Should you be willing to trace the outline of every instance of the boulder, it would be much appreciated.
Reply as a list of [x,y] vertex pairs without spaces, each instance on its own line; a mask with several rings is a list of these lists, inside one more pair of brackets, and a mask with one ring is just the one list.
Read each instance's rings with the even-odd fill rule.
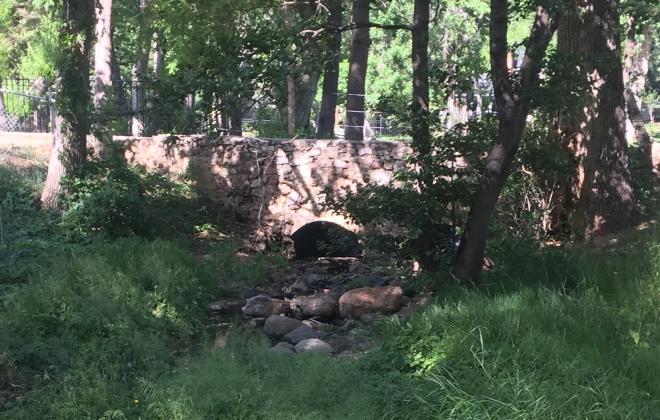
[[304,283],[310,286],[315,287],[321,287],[326,284],[327,279],[327,275],[311,272],[307,272],[303,274],[303,279]]
[[246,302],[243,300],[219,300],[209,304],[208,308],[210,312],[218,314],[232,314],[239,313],[242,307]]
[[290,310],[290,306],[288,302],[281,300],[274,299],[265,295],[258,295],[247,299],[245,306],[242,309],[245,316],[252,317],[260,317],[286,313]]
[[301,325],[284,336],[284,340],[295,345],[300,342],[305,340],[317,338],[320,336],[318,332],[312,328],[308,326],[303,324]]
[[330,294],[324,294],[322,295],[315,296],[306,300],[303,305],[303,315],[307,317],[317,317],[323,319],[331,319],[338,313],[338,299],[334,296]]
[[304,340],[295,345],[296,352],[301,353],[319,353],[330,354],[332,351],[332,347],[327,343],[322,340],[315,338]]
[[281,342],[276,345],[270,349],[271,352],[279,354],[291,354],[295,353],[295,347],[291,344],[283,342]]
[[343,294],[339,300],[339,310],[342,317],[356,319],[366,314],[376,313],[389,314],[397,312],[403,304],[403,290],[397,286],[386,286],[384,287],[369,287],[354,289]]
[[304,294],[302,295],[310,294],[313,292],[313,288],[308,285],[303,279],[298,279],[293,283],[289,289],[292,294]]
[[294,330],[300,326],[303,325],[301,321],[284,316],[278,315],[272,315],[266,319],[263,331],[266,334],[276,337],[280,337],[285,335]]

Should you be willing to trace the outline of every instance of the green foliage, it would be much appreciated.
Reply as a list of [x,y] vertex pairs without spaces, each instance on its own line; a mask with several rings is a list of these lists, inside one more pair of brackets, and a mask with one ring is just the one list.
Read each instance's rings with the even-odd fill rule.
[[416,258],[429,268],[436,268],[451,255],[453,233],[448,229],[463,217],[476,184],[481,166],[480,159],[494,134],[495,125],[493,120],[486,119],[481,121],[473,120],[465,126],[457,126],[454,130],[442,131],[438,122],[438,133],[432,138],[432,152],[425,156],[414,155],[409,159],[408,166],[396,173],[394,185],[368,184],[356,192],[347,191],[343,196],[328,196],[327,203],[332,209],[349,217],[358,224],[383,226],[392,224],[405,229],[403,236],[389,238],[395,247],[392,251],[399,251],[401,256]]
[[176,245],[162,241],[148,242],[133,239],[118,241],[111,244],[99,243],[89,247],[67,247],[32,270],[24,284],[12,286],[3,293],[0,302],[0,350],[21,373],[29,373],[30,380],[20,385],[34,389],[34,394],[27,394],[28,407],[21,409],[22,403],[8,402],[6,408],[20,418],[75,418],[83,412],[94,413],[96,418],[111,408],[124,408],[130,406],[131,394],[142,376],[168,369],[177,354],[189,352],[203,332],[204,307],[214,289],[214,278],[186,252]]
[[46,253],[52,244],[47,238],[54,237],[57,241],[56,216],[41,213],[35,205],[44,175],[43,168],[30,166],[20,169],[0,164],[0,278],[7,282],[20,278],[21,274],[29,267],[28,261]]
[[216,222],[205,199],[197,191],[192,180],[188,179],[186,183],[175,183],[156,173],[148,173],[142,168],[126,164],[122,157],[115,153],[113,157],[103,161],[93,160],[87,162],[76,176],[63,180],[63,185],[67,192],[65,196],[63,222],[68,231],[74,234],[85,235],[99,233],[112,237],[138,236],[152,237],[164,234],[183,233],[192,234],[195,225],[211,222]]
[[394,321],[385,326],[384,346],[363,360],[370,371],[377,370],[385,374],[396,369],[424,379],[392,388],[391,401],[407,401],[405,413],[415,413],[415,418],[652,418],[659,408],[660,383],[657,346],[660,330],[657,325],[660,252],[657,231],[650,235],[634,239],[615,251],[596,251],[576,248],[563,250],[540,251],[513,243],[499,256],[507,265],[485,276],[484,284],[492,284],[492,290],[443,292],[448,295],[402,324]]

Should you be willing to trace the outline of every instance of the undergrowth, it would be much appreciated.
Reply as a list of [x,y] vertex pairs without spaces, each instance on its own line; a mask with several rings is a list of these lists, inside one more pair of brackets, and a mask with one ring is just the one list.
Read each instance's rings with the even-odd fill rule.
[[0,263],[0,415],[9,419],[130,418],[157,419],[338,419],[454,419],[657,418],[660,411],[660,239],[656,226],[623,235],[615,246],[599,249],[580,246],[540,247],[537,243],[502,237],[490,243],[491,256],[498,264],[485,277],[480,290],[443,286],[434,302],[404,321],[393,316],[374,325],[382,344],[354,362],[304,355],[291,356],[271,354],[264,339],[237,324],[231,328],[226,348],[212,350],[204,309],[211,298],[229,295],[264,278],[264,263],[237,257],[231,243],[221,242],[208,248],[208,258],[194,258],[187,242],[174,239],[116,238],[106,234],[66,235],[58,215],[41,213],[33,205],[40,172],[22,173],[0,167],[1,248]]

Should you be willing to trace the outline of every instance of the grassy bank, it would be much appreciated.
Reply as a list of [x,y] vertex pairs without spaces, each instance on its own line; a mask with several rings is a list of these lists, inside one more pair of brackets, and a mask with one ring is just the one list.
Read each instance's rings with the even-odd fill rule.
[[129,418],[156,419],[298,419],[553,418],[656,419],[660,410],[660,236],[656,227],[630,232],[613,248],[591,249],[576,246],[540,249],[518,242],[502,241],[491,248],[498,267],[487,275],[480,290],[439,289],[436,301],[406,321],[385,318],[373,325],[384,343],[356,362],[301,355],[295,357],[272,355],[263,339],[236,323],[224,348],[214,350],[204,310],[209,300],[263,279],[263,265],[237,258],[231,245],[221,242],[208,249],[209,257],[202,263],[192,255],[190,244],[172,239],[69,237],[63,234],[58,216],[42,214],[31,205],[41,177],[39,170],[0,168],[0,207],[3,231],[0,245],[0,416],[12,419]]

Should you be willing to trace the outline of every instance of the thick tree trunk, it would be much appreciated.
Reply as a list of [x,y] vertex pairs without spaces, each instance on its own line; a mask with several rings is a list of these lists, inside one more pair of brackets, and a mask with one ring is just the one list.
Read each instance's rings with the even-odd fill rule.
[[576,115],[564,117],[560,123],[560,129],[567,148],[575,155],[578,163],[576,178],[569,187],[565,206],[568,212],[574,214],[570,217],[572,229],[587,238],[617,231],[632,221],[637,213],[628,166],[628,150],[625,134],[626,121],[623,91],[623,75],[620,46],[618,0],[591,0],[564,17],[560,26],[558,47],[560,51],[580,55],[583,66],[581,74],[588,75],[592,88],[583,111]]
[[317,138],[334,138],[335,112],[337,105],[337,101],[339,77],[339,68],[341,57],[341,34],[337,29],[341,27],[342,21],[342,0],[331,0],[329,4],[330,12],[328,20],[328,26],[334,30],[328,42],[329,57],[326,62],[324,70],[322,97],[317,127]]
[[431,141],[429,123],[429,82],[428,57],[430,6],[429,0],[415,0],[414,5],[414,11],[412,27],[412,70],[413,80],[412,121],[412,129],[413,145],[418,153],[424,156],[428,155],[431,150]]
[[93,103],[96,121],[93,127],[92,147],[96,155],[102,158],[105,156],[105,147],[111,138],[106,122],[109,116],[104,115],[108,109],[108,104],[112,89],[112,16],[112,0],[96,0],[95,12],[96,18],[95,36],[96,42],[94,50],[94,70],[95,79]]
[[369,26],[369,16],[370,0],[353,0],[352,23],[358,27],[354,30],[353,28],[349,64],[349,76],[348,78],[345,135],[346,140],[355,141],[363,141],[363,135],[365,116],[365,85],[367,70],[370,43]]
[[584,28],[591,34],[594,49],[592,58],[593,68],[592,76],[598,89],[595,93],[596,114],[591,123],[591,133],[584,162],[585,170],[585,181],[581,192],[580,207],[584,213],[585,231],[586,238],[615,232],[628,225],[635,217],[637,211],[628,164],[628,148],[625,136],[626,115],[623,94],[624,88],[620,46],[618,0],[593,0],[593,16]]
[[495,146],[489,152],[477,192],[473,200],[467,223],[458,254],[454,270],[454,274],[460,282],[477,282],[481,272],[491,216],[510,171],[512,163],[520,146],[529,110],[529,91],[537,86],[542,60],[556,29],[557,19],[542,7],[538,7],[536,16],[527,45],[524,61],[520,73],[520,80],[515,85],[511,78],[507,66],[508,40],[508,0],[491,0],[490,35],[490,47],[491,69],[496,103],[499,116],[499,127]]
[[53,131],[53,146],[47,176],[41,196],[41,205],[46,208],[55,208],[58,204],[58,199],[61,192],[61,180],[63,176],[75,174],[86,159],[86,137],[90,130],[90,121],[88,109],[90,101],[89,78],[89,58],[94,22],[94,8],[87,2],[64,0],[60,13],[64,23],[60,30],[60,41],[62,50],[58,59],[59,81],[60,88],[57,100],[59,116],[52,115]]

